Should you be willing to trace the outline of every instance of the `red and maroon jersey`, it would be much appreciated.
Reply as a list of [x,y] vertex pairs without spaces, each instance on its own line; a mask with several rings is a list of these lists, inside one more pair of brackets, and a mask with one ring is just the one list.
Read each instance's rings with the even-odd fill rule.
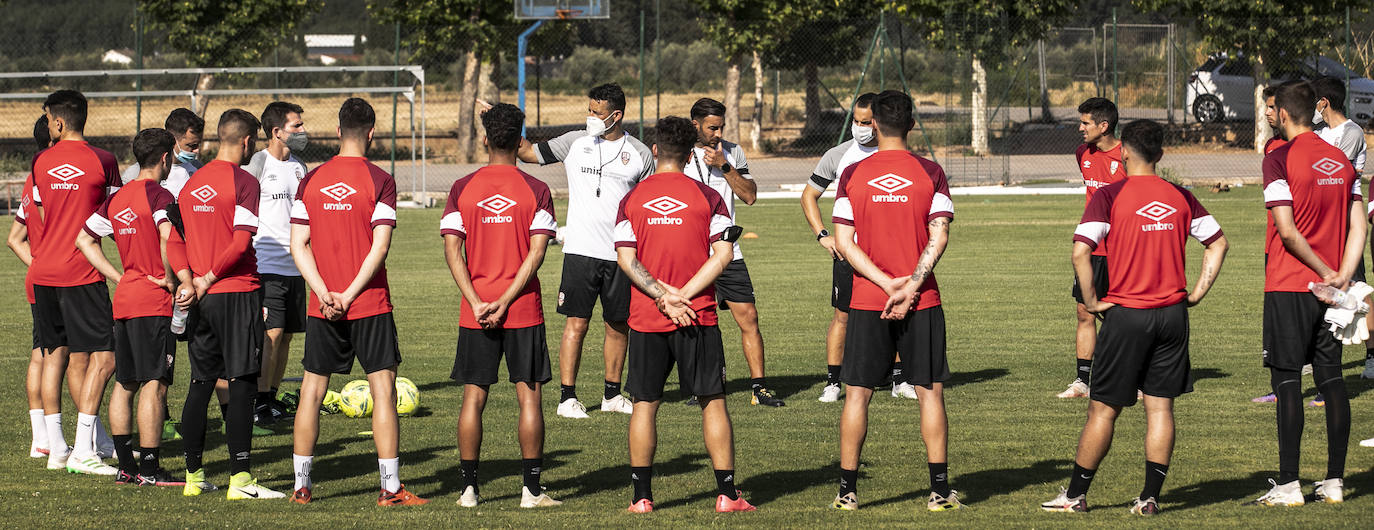
[[[16,221],[26,226],[27,236],[31,253],[41,236],[42,224],[35,214],[37,208],[32,201],[34,180],[33,175],[29,173],[26,177],[22,192],[20,205],[15,214]],[[30,305],[36,302],[33,286],[33,280],[34,268],[31,266],[26,269],[25,281],[26,299]]]
[[[687,284],[711,256],[711,244],[722,237],[725,230],[733,224],[729,211],[720,195],[708,186],[679,172],[655,173],[643,180],[625,196],[620,203],[615,230],[616,248],[631,247],[636,249],[637,259],[653,277],[659,281],[679,288]],[[638,332],[665,332],[677,329],[676,325],[659,311],[654,301],[637,288],[632,291],[628,325]],[[718,324],[715,309],[715,290],[714,283],[689,300],[697,316],[694,325],[711,326]]]
[[[256,233],[258,222],[257,215],[260,189],[257,179],[236,165],[226,161],[214,160],[192,175],[183,187],[177,201],[183,224],[186,254],[192,272],[196,277],[209,273],[220,253],[231,246],[235,230]],[[250,245],[238,259],[225,270],[214,270],[217,282],[209,288],[209,293],[252,292],[260,286],[254,250]],[[173,240],[179,238],[174,231]]]
[[[1362,201],[1360,181],[1343,152],[1320,138],[1316,133],[1308,132],[1299,135],[1264,157],[1263,166],[1265,208],[1291,206],[1296,227],[1319,258],[1334,270],[1340,267],[1349,228],[1349,213],[1352,201]],[[1286,250],[1270,215],[1267,228],[1265,292],[1306,292],[1308,282],[1320,282],[1322,278]]]
[[84,141],[62,140],[35,156],[30,170],[34,178],[33,201],[42,208],[42,222],[48,235],[35,245],[31,242],[33,257],[33,284],[60,287],[83,285],[98,282],[104,279],[74,244],[87,219],[121,183],[116,159],[110,152],[91,146]]
[[[897,278],[909,276],[915,272],[921,254],[929,241],[928,222],[940,217],[953,218],[953,207],[943,169],[936,163],[905,151],[890,150],[878,152],[846,169],[840,178],[832,219],[834,223],[853,226],[855,233],[855,243],[885,274]],[[859,310],[882,311],[889,297],[882,288],[855,271],[853,278],[851,307]],[[920,287],[916,309],[921,310],[940,305],[940,295],[933,271]]]
[[[291,223],[311,226],[310,245],[320,275],[331,292],[344,292],[357,276],[372,246],[374,228],[384,225],[396,227],[396,186],[392,176],[363,157],[336,156],[308,173],[299,184],[291,213]],[[350,306],[344,318],[354,320],[391,312],[393,307],[390,299],[386,268],[383,263]],[[311,292],[308,313],[311,317],[323,318],[316,293]]]
[[[550,190],[545,183],[513,166],[487,166],[454,182],[449,193],[446,206],[440,225],[441,235],[454,235],[464,239],[467,267],[478,297],[485,301],[495,301],[511,285],[530,250],[530,236],[539,234],[555,237],[557,226]],[[512,329],[534,326],[544,323],[540,293],[540,285],[536,276],[531,278],[517,297],[510,305],[501,328]],[[460,327],[472,329],[481,328],[467,300],[461,300]]]
[[1276,149],[1288,143],[1284,138],[1276,135],[1276,136],[1270,138],[1264,145],[1264,152],[1266,155],[1272,152]]
[[110,197],[87,221],[84,230],[94,238],[110,237],[116,244],[124,271],[113,297],[113,315],[115,319],[126,319],[154,316],[172,316],[172,296],[167,290],[152,283],[146,277],[163,278],[166,274],[162,254],[160,226],[168,221],[166,207],[174,201],[172,195],[157,182],[152,180],[133,180]]
[[1191,193],[1154,175],[1136,175],[1102,188],[1091,198],[1073,238],[1094,248],[1105,242],[1113,249],[1108,256],[1109,286],[1104,301],[1135,309],[1146,309],[1170,306],[1183,300],[1187,296],[1185,271],[1186,239],[1190,235],[1207,246],[1222,236],[1221,227]]
[[[1121,156],[1122,144],[1118,143],[1117,147],[1104,151],[1100,150],[1093,144],[1081,144],[1076,151],[1076,158],[1085,186],[1086,193],[1085,208],[1087,202],[1091,200],[1095,192],[1108,185],[1125,178],[1125,171]],[[1092,255],[1103,256],[1107,255],[1107,245],[1099,245],[1094,251]]]

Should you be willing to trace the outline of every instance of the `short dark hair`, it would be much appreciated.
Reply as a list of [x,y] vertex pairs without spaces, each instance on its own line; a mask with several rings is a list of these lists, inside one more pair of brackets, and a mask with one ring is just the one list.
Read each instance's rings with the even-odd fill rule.
[[1276,107],[1287,112],[1290,118],[1298,125],[1310,127],[1315,112],[1316,100],[1315,93],[1309,83],[1302,81],[1291,81],[1279,86],[1275,95]]
[[344,101],[340,108],[338,115],[339,128],[341,136],[356,138],[365,138],[368,131],[375,127],[375,110],[365,99],[353,97]]
[[166,128],[147,128],[138,132],[132,140],[132,149],[135,161],[143,168],[150,168],[156,165],[163,156],[167,156],[169,165],[175,164],[172,152],[176,145],[175,137]]
[[877,94],[869,92],[858,96],[854,102],[854,108],[871,108],[873,102],[876,98]]
[[513,151],[519,148],[525,118],[525,114],[517,106],[507,103],[498,103],[481,115],[481,120],[486,134],[488,145],[495,150],[505,152]]
[[588,98],[592,100],[609,102],[610,111],[624,111],[626,107],[626,97],[621,87],[615,83],[608,83],[592,88],[588,93]]
[[884,136],[903,136],[914,127],[913,108],[912,100],[906,93],[895,90],[886,90],[876,95],[871,106],[873,111],[875,123]]
[[665,159],[685,163],[697,140],[699,134],[689,119],[673,116],[668,116],[659,120],[655,127],[655,144],[658,150],[657,155],[660,159]]
[[1094,97],[1086,100],[1078,106],[1077,111],[1081,114],[1090,114],[1094,124],[1103,122],[1107,122],[1108,126],[1107,134],[1115,134],[1119,118],[1117,106],[1111,101],[1105,98],[1099,97]]
[[726,112],[726,108],[724,104],[716,100],[709,98],[700,98],[692,105],[689,115],[692,120],[701,120],[709,116],[719,116],[724,117]]
[[1315,96],[1315,100],[1327,99],[1331,109],[1345,115],[1346,86],[1341,79],[1330,76],[1326,76],[1309,82]]
[[222,113],[217,124],[217,134],[221,143],[235,144],[247,137],[256,137],[260,127],[258,119],[248,112],[242,109],[233,108]]
[[1277,89],[1277,85],[1272,84],[1265,87],[1262,92],[1262,99],[1268,100],[1267,99],[1275,96]]
[[48,126],[48,120],[46,114],[39,117],[34,124],[33,137],[38,149],[42,150],[47,148],[51,142],[51,138]]
[[199,135],[203,135],[205,123],[204,119],[197,115],[189,109],[183,108],[177,108],[170,112],[164,123],[164,127],[175,136],[180,136],[185,134],[189,131]]
[[284,128],[286,120],[287,114],[292,113],[303,114],[303,108],[297,104],[279,101],[275,101],[267,105],[260,118],[264,133],[270,137],[274,129],[280,128]]
[[56,117],[62,118],[68,127],[79,132],[84,131],[88,108],[86,98],[79,91],[63,89],[53,92],[45,100],[43,108]]
[[1141,119],[1130,122],[1122,128],[1120,140],[1123,144],[1135,152],[1143,156],[1151,163],[1156,163],[1163,157],[1163,145],[1165,133],[1164,127],[1153,120]]

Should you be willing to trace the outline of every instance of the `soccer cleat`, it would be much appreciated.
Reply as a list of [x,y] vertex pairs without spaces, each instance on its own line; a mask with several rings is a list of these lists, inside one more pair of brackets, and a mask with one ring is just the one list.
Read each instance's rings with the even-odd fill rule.
[[691,395],[684,403],[684,405],[689,406],[699,406],[700,402],[695,395]]
[[1082,398],[1089,397],[1089,385],[1080,379],[1075,379],[1065,390],[1057,395],[1058,398]]
[[56,451],[50,451],[46,467],[50,470],[65,470],[72,450],[69,447],[64,450]]
[[415,506],[427,504],[429,500],[421,498],[407,491],[403,484],[397,492],[389,492],[382,489],[377,502],[377,506]]
[[760,387],[752,391],[751,405],[762,405],[770,407],[781,407],[785,406],[785,402],[777,397],[774,392],[768,389]]
[[626,512],[633,513],[650,513],[655,509],[652,501],[648,499],[640,499],[629,506]]
[[557,415],[567,418],[580,419],[590,418],[586,412],[586,407],[580,401],[575,398],[570,398],[560,403],[557,409]]
[[1313,400],[1308,403],[1308,407],[1325,407],[1325,401],[1324,397],[1321,393],[1317,393]]
[[603,412],[620,412],[626,414],[630,414],[634,411],[631,401],[624,396],[618,394],[613,398],[608,400],[603,398],[600,409]]
[[892,385],[892,397],[896,398],[919,399],[915,391],[915,387],[909,383],[903,382]]
[[836,383],[837,384],[827,384],[823,389],[818,401],[824,403],[829,403],[838,401],[840,397],[841,391],[840,385]]
[[1079,513],[1086,512],[1088,509],[1086,502],[1086,494],[1071,498],[1067,496],[1067,489],[1062,487],[1059,495],[1053,499],[1040,505],[1043,510],[1051,512],[1074,512]]
[[1365,361],[1365,365],[1360,377],[1363,379],[1374,379],[1374,357],[1367,357]]
[[139,486],[186,486],[185,481],[175,479],[173,475],[164,469],[159,469],[150,475],[145,475],[140,473],[136,476]]
[[311,502],[312,498],[311,489],[306,487],[295,490],[290,500],[292,503],[301,504],[307,504]]
[[30,450],[29,458],[44,458],[49,456],[50,452],[46,447],[42,447],[35,443],[31,443]]
[[1269,479],[1272,488],[1265,494],[1259,498],[1246,504],[1254,505],[1273,506],[1299,506],[1303,505],[1305,501],[1301,490],[1299,481],[1295,480],[1291,482],[1281,485],[1276,483],[1273,479]]
[[163,428],[161,440],[165,442],[170,441],[181,440],[182,436],[179,431],[180,426],[180,422],[168,419],[163,422]]
[[1132,504],[1129,510],[1131,514],[1147,516],[1156,515],[1161,511],[1154,496],[1144,500],[1137,498],[1133,499]]
[[114,480],[115,483],[121,485],[138,485],[138,479],[133,475],[123,470],[118,470]]
[[530,508],[553,507],[563,505],[561,501],[554,500],[541,490],[539,495],[535,495],[526,487],[522,487],[520,508]]
[[1361,440],[1359,443],[1360,446],[1365,447],[1374,447],[1374,438],[1368,438],[1370,439]]
[[299,401],[299,391],[280,391],[275,398],[275,402],[286,412],[294,414],[297,409]]
[[72,457],[67,460],[66,469],[69,473],[78,474],[84,474],[108,476],[114,476],[119,471],[115,467],[105,464],[96,453],[82,457]]
[[1343,479],[1336,478],[1334,479],[1327,479],[1323,481],[1319,481],[1315,483],[1315,499],[1328,504],[1337,504],[1343,502]]
[[859,509],[859,504],[857,500],[856,493],[851,492],[836,496],[831,506],[834,509],[845,511],[853,511]]
[[751,512],[758,509],[746,501],[739,490],[736,490],[736,499],[731,499],[725,495],[718,495],[716,504],[715,511],[719,513],[742,512]]
[[183,496],[197,496],[206,491],[214,491],[218,489],[215,485],[206,481],[205,477],[204,468],[195,472],[187,472],[184,483],[183,492]]
[[342,412],[341,404],[342,400],[341,395],[337,392],[330,390],[325,394],[320,407],[320,415],[326,415],[337,414]]
[[284,498],[285,494],[258,485],[255,479],[247,472],[240,472],[231,476],[230,485],[226,493],[227,500],[248,500]]
[[927,509],[932,512],[958,510],[966,507],[959,501],[957,490],[951,490],[948,496],[942,496],[935,492],[932,492],[928,500]]
[[1269,394],[1251,399],[1251,402],[1256,403],[1274,403],[1277,399],[1275,393],[1269,393]]
[[461,507],[470,508],[476,507],[480,501],[480,497],[475,486],[466,486],[458,502]]

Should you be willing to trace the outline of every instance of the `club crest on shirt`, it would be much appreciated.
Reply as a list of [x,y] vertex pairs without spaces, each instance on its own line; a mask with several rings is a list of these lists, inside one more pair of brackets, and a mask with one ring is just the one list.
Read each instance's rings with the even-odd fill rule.
[[501,214],[519,203],[502,195],[498,194],[493,194],[476,204],[494,215],[484,216],[480,219],[482,223],[509,223],[513,222],[513,216]]
[[659,214],[661,217],[652,217],[647,220],[647,224],[652,225],[669,225],[667,224],[679,225],[683,224],[683,219],[675,217],[667,217],[671,214],[682,210],[688,207],[688,205],[670,196],[664,195],[646,202],[641,206],[650,211]]
[[1120,166],[1120,162],[1112,160],[1110,164],[1109,174],[1115,174]]
[[627,165],[631,158],[629,152],[622,152],[620,155],[620,159],[623,165]]

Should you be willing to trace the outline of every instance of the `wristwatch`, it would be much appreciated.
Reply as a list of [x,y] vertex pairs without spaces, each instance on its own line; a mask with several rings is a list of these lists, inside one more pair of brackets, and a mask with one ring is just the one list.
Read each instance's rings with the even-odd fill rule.
[[827,230],[826,229],[822,229],[816,236],[817,240],[818,241],[826,237],[832,236],[831,235],[831,233]]
[[730,172],[732,168],[729,163],[723,163],[721,167],[721,171],[723,175],[724,174]]

